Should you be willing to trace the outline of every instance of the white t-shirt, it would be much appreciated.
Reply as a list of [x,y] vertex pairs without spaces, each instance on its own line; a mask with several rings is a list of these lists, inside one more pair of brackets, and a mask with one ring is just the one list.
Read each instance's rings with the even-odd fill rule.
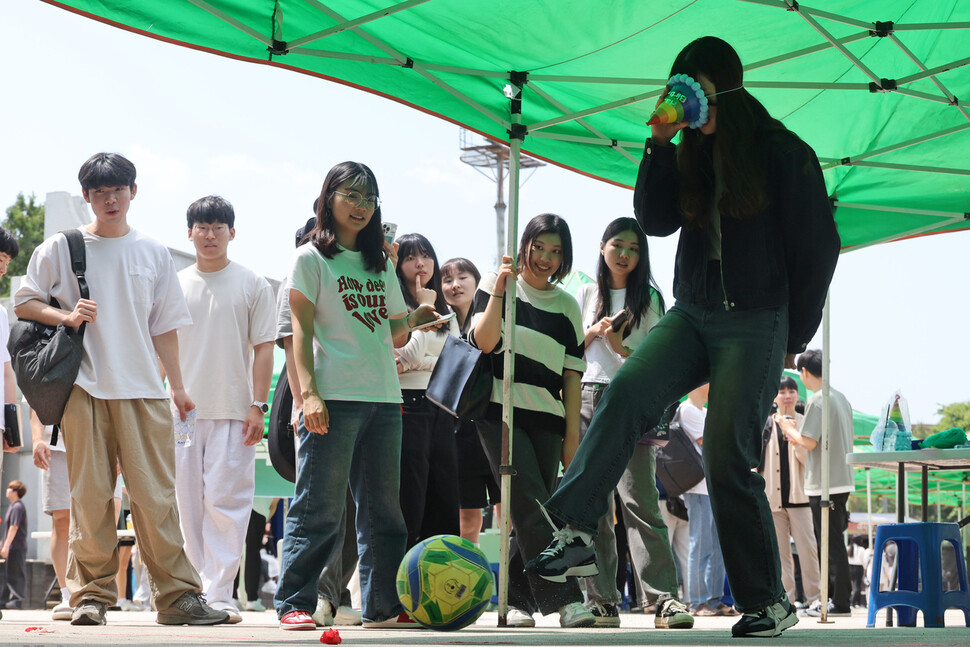
[[[190,324],[191,320],[177,277],[173,260],[167,248],[157,241],[132,228],[124,237],[106,238],[89,233],[82,225],[86,254],[86,277],[91,299],[97,303],[97,319],[85,326],[82,362],[76,384],[93,397],[101,399],[167,399],[152,338]],[[68,243],[65,236],[58,234],[47,239],[36,248],[30,260],[24,280],[15,296],[16,306],[35,298],[46,303],[53,297],[63,310],[72,310],[80,297],[77,281],[71,269]]]
[[287,276],[282,282],[277,297],[276,307],[277,309],[277,325],[276,340],[282,340],[293,335],[293,331],[289,299],[289,295],[292,284],[290,276]]
[[452,319],[445,330],[439,331],[432,329],[425,329],[412,331],[410,338],[406,344],[397,351],[404,371],[399,374],[400,385],[402,389],[418,390],[426,390],[433,370],[444,345],[446,339],[449,335],[458,337],[460,333],[457,323],[457,319]]
[[[829,444],[830,494],[853,492],[855,488],[853,470],[846,462],[846,454],[853,449],[853,426],[851,405],[842,393],[830,387],[829,410]],[[821,496],[821,459],[822,391],[812,393],[806,403],[803,424],[801,430],[803,436],[816,440],[819,444],[812,450],[808,452],[806,463],[805,484],[805,493],[809,496]]]
[[253,346],[276,340],[275,303],[271,286],[264,278],[238,263],[231,262],[226,267],[214,272],[202,272],[194,265],[179,272],[178,277],[194,324],[179,330],[179,353],[183,379],[186,390],[197,406],[198,418],[213,420],[244,420],[253,402]]
[[[694,447],[700,455],[702,452],[702,446],[695,441],[702,438],[705,424],[707,409],[703,408],[699,409],[692,404],[690,400],[686,400],[680,404],[679,409],[681,427],[694,442]],[[685,493],[709,495],[705,478],[692,488]]]
[[325,258],[311,243],[296,250],[290,275],[292,290],[297,290],[315,305],[313,330],[314,372],[319,395],[326,400],[396,403],[403,402],[396,369],[389,317],[408,311],[395,273],[389,262],[382,273],[376,274],[367,270],[361,253],[343,249],[331,259]]
[[[625,360],[613,350],[604,336],[598,336],[586,347],[585,356],[587,367],[582,379],[583,383],[609,384]],[[661,318],[659,296],[651,290],[652,297],[650,306],[638,326],[634,328],[622,343],[634,351],[644,339],[649,331]],[[595,283],[581,285],[577,298],[582,312],[584,331],[596,322],[598,287]],[[626,288],[610,291],[611,316],[624,306],[626,297]]]

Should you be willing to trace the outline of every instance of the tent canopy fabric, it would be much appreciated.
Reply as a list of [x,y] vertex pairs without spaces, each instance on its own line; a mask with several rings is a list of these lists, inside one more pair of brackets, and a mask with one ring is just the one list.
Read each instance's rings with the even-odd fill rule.
[[[970,3],[953,0],[827,0],[822,10],[790,0],[530,0],[140,0],[136,3],[100,0],[45,0],[52,4],[144,35],[243,60],[280,67],[357,87],[455,122],[498,141],[508,141],[511,129],[524,136],[522,152],[616,185],[632,187],[648,130],[644,123],[665,84],[673,58],[684,45],[702,35],[718,35],[734,45],[746,67],[745,86],[818,152],[845,250],[903,238],[970,228],[970,112]],[[522,127],[512,127],[509,86],[522,86]]]
[[[521,137],[523,153],[619,186],[632,187],[648,130],[644,122],[665,85],[673,57],[687,43],[703,34],[722,37],[734,46],[745,65],[745,87],[816,150],[822,164],[844,251],[913,236],[970,229],[970,66],[970,2],[958,0],[826,0],[823,10],[788,0],[401,0],[64,0],[46,3],[143,35],[208,52],[312,75],[380,95],[461,125],[499,142]],[[512,97],[521,96],[521,121],[511,116]],[[943,490],[962,488],[962,474],[951,473],[952,484]]]

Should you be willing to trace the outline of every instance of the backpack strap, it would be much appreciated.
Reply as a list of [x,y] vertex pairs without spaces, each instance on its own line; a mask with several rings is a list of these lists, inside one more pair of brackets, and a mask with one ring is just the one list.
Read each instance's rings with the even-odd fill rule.
[[[86,264],[86,253],[83,236],[79,229],[72,229],[61,232],[66,238],[68,243],[71,261],[72,270],[77,280],[81,299],[89,299],[89,289],[85,278]],[[87,322],[81,324],[78,329],[78,334],[83,336],[84,330]]]

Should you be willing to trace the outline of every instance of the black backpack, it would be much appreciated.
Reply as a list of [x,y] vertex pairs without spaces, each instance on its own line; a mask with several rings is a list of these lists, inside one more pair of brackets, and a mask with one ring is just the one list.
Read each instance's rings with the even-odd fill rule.
[[274,392],[268,434],[268,446],[271,463],[282,478],[295,483],[296,473],[295,431],[292,426],[291,419],[293,400],[289,384],[285,363],[283,364]]

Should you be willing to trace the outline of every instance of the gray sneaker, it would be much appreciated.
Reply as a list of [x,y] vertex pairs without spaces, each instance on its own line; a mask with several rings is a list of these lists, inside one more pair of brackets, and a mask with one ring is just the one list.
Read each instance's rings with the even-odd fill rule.
[[106,625],[105,617],[106,607],[105,603],[89,599],[85,599],[74,609],[71,619],[71,625]]
[[192,591],[186,591],[168,608],[157,612],[156,623],[164,625],[213,625],[229,622],[229,613],[213,609],[206,604],[204,596]]
[[658,601],[655,618],[655,628],[662,629],[672,629],[679,628],[688,629],[694,627],[694,618],[690,614],[684,604],[677,600],[671,598],[660,602]]

